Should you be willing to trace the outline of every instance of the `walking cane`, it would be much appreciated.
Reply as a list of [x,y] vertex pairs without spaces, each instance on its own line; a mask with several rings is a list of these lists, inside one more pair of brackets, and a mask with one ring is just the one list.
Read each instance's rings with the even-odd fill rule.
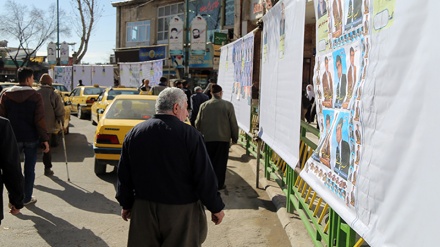
[[64,127],[61,121],[60,123],[62,135],[62,139],[64,151],[64,153],[66,165],[67,175],[69,183],[70,182],[70,178],[69,174],[68,163],[67,156],[66,145],[65,140]]

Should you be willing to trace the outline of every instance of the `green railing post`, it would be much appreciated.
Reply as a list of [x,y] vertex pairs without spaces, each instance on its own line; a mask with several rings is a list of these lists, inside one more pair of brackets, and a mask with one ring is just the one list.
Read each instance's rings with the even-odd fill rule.
[[295,184],[294,177],[294,170],[289,166],[285,169],[287,169],[287,182],[286,180],[287,188],[287,193],[286,198],[287,196],[286,204],[286,208],[287,212],[292,213],[294,212],[294,207],[293,203],[290,199],[290,196],[294,194],[293,190],[294,182]]
[[270,162],[271,152],[268,145],[265,145],[265,154],[264,158],[265,170],[265,178],[268,179],[270,178],[270,169],[269,171],[270,166]]
[[246,151],[246,155],[250,155],[250,150],[249,152],[250,146],[251,138],[246,132],[246,149],[245,147]]

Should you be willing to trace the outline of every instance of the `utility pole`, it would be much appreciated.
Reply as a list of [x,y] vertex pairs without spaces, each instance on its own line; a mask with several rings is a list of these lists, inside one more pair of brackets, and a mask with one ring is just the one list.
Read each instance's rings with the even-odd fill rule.
[[56,63],[59,67],[60,63],[60,49],[59,32],[59,0],[57,0],[57,49],[56,47],[57,52],[56,55],[57,53]]
[[190,78],[189,69],[189,58],[190,50],[189,43],[190,45],[189,32],[190,32],[189,25],[189,0],[185,0],[185,41],[186,39],[185,46],[185,63],[184,74],[186,78]]

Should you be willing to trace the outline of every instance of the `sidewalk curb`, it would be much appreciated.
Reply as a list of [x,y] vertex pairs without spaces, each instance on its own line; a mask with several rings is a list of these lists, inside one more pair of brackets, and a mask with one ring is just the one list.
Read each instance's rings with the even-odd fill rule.
[[[290,220],[295,216],[287,212],[286,205],[286,196],[276,182],[269,181],[264,177],[263,170],[260,163],[260,167],[259,188],[257,189],[265,190],[270,199],[276,208],[277,215],[281,224],[285,231],[288,238],[292,246],[310,246],[300,239],[301,237],[298,232],[298,228],[304,229],[304,225],[302,225],[302,221],[300,226],[296,225]],[[253,159],[248,163],[251,167],[252,171],[256,174],[256,159]],[[308,238],[306,242],[311,242],[310,236],[307,234]],[[254,180],[253,187],[255,186],[257,180]]]

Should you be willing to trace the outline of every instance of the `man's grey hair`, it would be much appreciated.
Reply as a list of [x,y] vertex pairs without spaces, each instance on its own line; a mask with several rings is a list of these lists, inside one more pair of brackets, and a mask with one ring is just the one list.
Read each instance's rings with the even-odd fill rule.
[[178,104],[182,109],[185,108],[185,102],[187,102],[187,97],[183,90],[179,88],[171,87],[172,88],[167,88],[162,91],[157,98],[155,107],[156,113],[168,113],[172,111],[173,109],[174,104]]

